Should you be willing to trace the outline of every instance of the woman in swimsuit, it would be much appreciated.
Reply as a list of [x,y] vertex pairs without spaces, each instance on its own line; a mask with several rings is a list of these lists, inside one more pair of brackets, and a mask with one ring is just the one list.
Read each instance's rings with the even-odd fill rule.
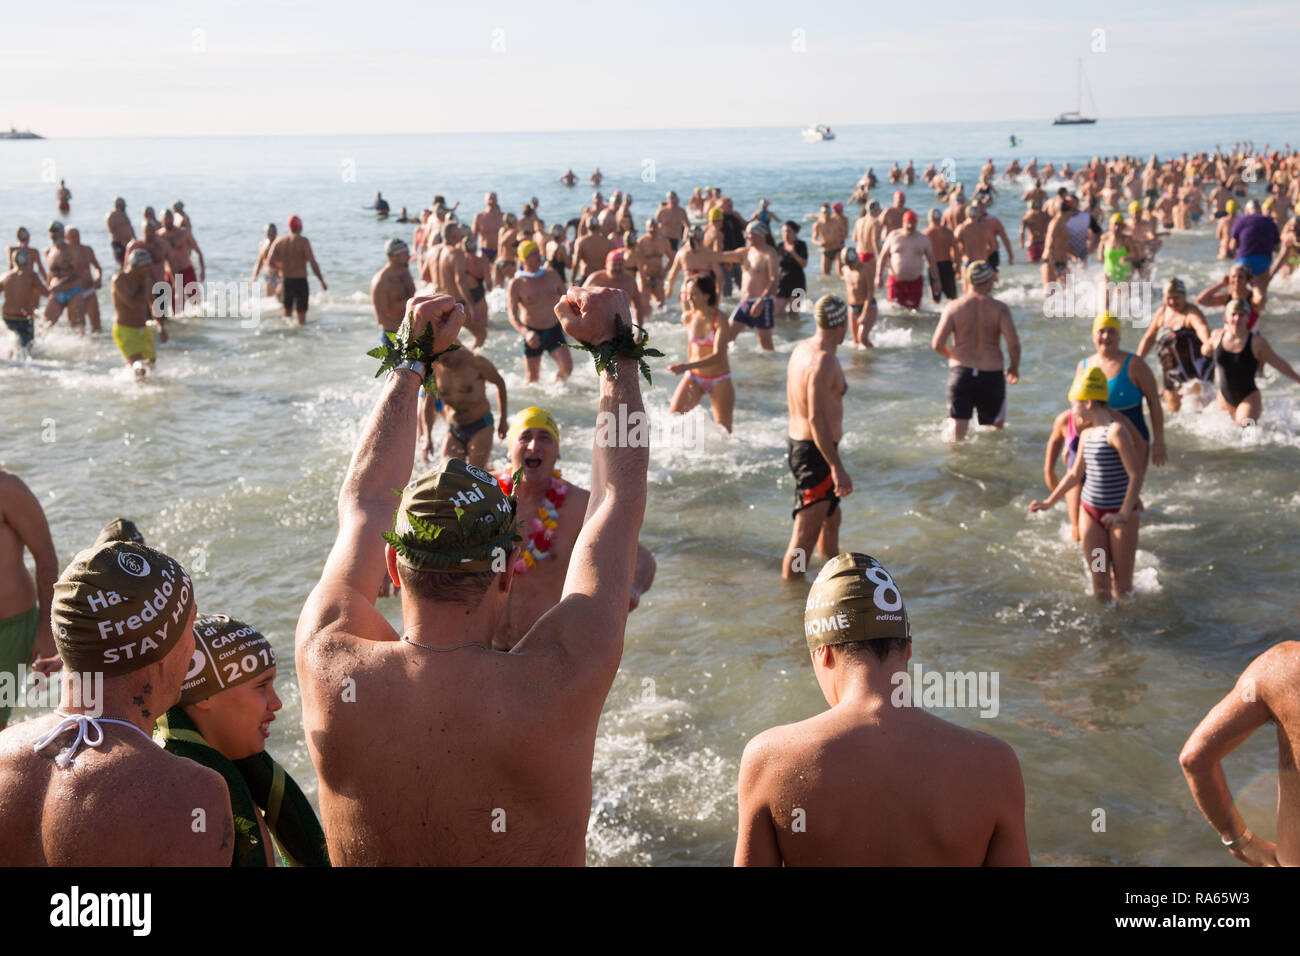
[[1145,358],[1154,347],[1163,369],[1162,396],[1171,414],[1180,411],[1184,391],[1196,409],[1203,403],[1202,386],[1213,381],[1213,363],[1202,354],[1203,345],[1211,336],[1202,311],[1186,301],[1186,287],[1182,280],[1175,277],[1166,281],[1163,303],[1154,316],[1136,351],[1138,357]]
[[1270,365],[1296,382],[1300,382],[1300,375],[1276,353],[1263,336],[1249,331],[1247,325],[1251,307],[1244,299],[1236,299],[1229,303],[1224,316],[1224,328],[1213,331],[1202,349],[1203,355],[1213,358],[1219,391],[1218,407],[1228,411],[1239,426],[1245,427],[1259,423],[1262,412],[1262,399],[1254,378],[1265,365]]
[[486,258],[478,254],[477,240],[472,235],[468,235],[464,241],[464,248],[466,252],[466,270],[471,280],[468,290],[468,313],[465,324],[473,336],[472,348],[479,349],[485,341],[488,327],[488,308],[486,302],[486,290],[491,288],[491,265]]
[[1138,498],[1144,474],[1144,456],[1107,402],[1110,387],[1103,372],[1094,367],[1076,379],[1069,392],[1073,422],[1078,431],[1078,453],[1067,475],[1044,501],[1031,501],[1029,511],[1036,512],[1050,508],[1081,484],[1080,542],[1091,577],[1094,596],[1104,600],[1130,593],[1138,542],[1140,502]]
[[[1097,350],[1095,354],[1081,361],[1076,368],[1076,376],[1093,367],[1099,367],[1108,377],[1110,390],[1109,405],[1112,412],[1124,415],[1132,421],[1142,438],[1140,449],[1143,461],[1152,460],[1157,466],[1165,464],[1167,458],[1163,430],[1163,408],[1160,403],[1158,385],[1152,372],[1143,359],[1133,362],[1134,354],[1119,349],[1120,323],[1109,311],[1096,316],[1093,326],[1093,340]],[[1151,428],[1149,432],[1143,412],[1143,399],[1150,408]]]
[[1110,230],[1103,238],[1098,247],[1098,261],[1104,264],[1103,270],[1105,275],[1107,300],[1109,302],[1113,286],[1120,297],[1127,292],[1124,288],[1133,272],[1134,257],[1128,245],[1129,241],[1123,229],[1124,223],[1123,216],[1117,212],[1110,217]]
[[1226,306],[1232,301],[1239,299],[1248,303],[1249,309],[1247,331],[1254,333],[1258,330],[1260,318],[1267,304],[1267,293],[1252,282],[1252,278],[1249,267],[1244,263],[1234,263],[1227,276],[1217,283],[1203,290],[1197,297],[1197,305],[1214,308]]
[[688,331],[688,362],[669,364],[668,371],[676,376],[685,373],[676,390],[670,408],[671,413],[684,414],[694,408],[707,393],[711,404],[715,422],[730,433],[735,401],[735,395],[727,355],[730,336],[730,325],[718,309],[717,283],[710,274],[689,277],[683,287],[691,307],[682,320]]

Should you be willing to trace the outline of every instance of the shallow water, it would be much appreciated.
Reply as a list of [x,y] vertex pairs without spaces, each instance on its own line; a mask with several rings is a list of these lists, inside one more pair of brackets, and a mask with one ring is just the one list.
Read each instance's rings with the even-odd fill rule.
[[[41,230],[55,210],[41,160],[52,157],[75,194],[70,222],[110,262],[102,221],[114,195],[125,195],[134,220],[142,204],[185,199],[215,282],[250,274],[262,222],[302,214],[331,291],[313,285],[308,327],[285,327],[269,306],[255,329],[236,318],[190,316],[174,323],[154,382],[133,383],[110,340],[55,332],[28,365],[0,364],[0,464],[21,474],[42,500],[63,563],[119,513],[192,569],[202,609],[229,613],[262,628],[280,652],[283,707],[269,746],[314,799],[316,781],[304,747],[292,660],[293,625],[334,537],[334,499],[360,422],[377,395],[367,288],[386,238],[410,227],[377,223],[358,208],[382,188],[395,209],[444,193],[472,215],[485,188],[496,188],[507,210],[536,193],[547,221],[573,216],[590,191],[567,192],[552,181],[569,165],[582,176],[599,161],[610,189],[632,190],[643,218],[656,192],[718,182],[747,214],[765,194],[780,215],[800,217],[826,199],[845,198],[864,167],[953,157],[970,182],[985,154],[1005,165],[1006,124],[842,129],[836,143],[809,145],[784,130],[436,137],[77,141],[0,144],[0,224]],[[1004,265],[998,295],[1011,306],[1024,343],[1021,384],[1011,387],[1009,428],[951,449],[941,441],[945,364],[928,348],[938,312],[906,317],[883,306],[874,352],[841,352],[849,384],[843,452],[857,491],[845,502],[841,546],[875,554],[900,582],[915,632],[914,660],[928,669],[997,671],[1001,706],[996,719],[952,709],[943,716],[1004,738],[1017,749],[1025,776],[1030,847],[1037,863],[1220,864],[1228,860],[1191,800],[1176,760],[1185,737],[1256,653],[1293,634],[1300,390],[1270,373],[1264,380],[1264,425],[1248,443],[1220,412],[1178,414],[1167,425],[1170,464],[1147,475],[1135,598],[1105,609],[1094,603],[1062,510],[1030,516],[1025,505],[1042,496],[1042,447],[1077,360],[1089,351],[1089,319],[1044,319],[1035,268]],[[662,367],[685,353],[675,308],[649,322],[654,344],[665,351],[646,399],[660,438],[651,453],[649,510],[641,538],[660,562],[655,586],[629,621],[624,659],[600,725],[588,850],[591,863],[729,863],[735,840],[735,773],[745,741],[764,728],[824,709],[801,637],[803,588],[781,585],[778,566],[789,535],[793,484],[785,464],[785,358],[810,321],[780,323],[775,356],[744,335],[731,360],[738,398],[734,437],[719,436],[702,409],[687,424],[666,415],[675,380]],[[1295,116],[1114,121],[1083,132],[1023,126],[1021,158],[1081,161],[1091,154],[1206,148],[1245,135],[1281,143]],[[485,352],[506,375],[513,409],[536,403],[554,409],[564,429],[565,477],[587,481],[596,384],[582,357],[571,384],[524,386],[516,339],[497,309]],[[1274,829],[1276,761],[1272,732],[1261,730],[1225,764],[1250,825],[1267,836]],[[1210,222],[1167,240],[1152,280],[1180,274],[1194,291],[1221,274]],[[1300,361],[1300,277],[1275,283],[1263,329],[1284,356]],[[1005,188],[994,210],[1014,236],[1023,188]],[[841,287],[819,276],[813,256],[811,297]],[[724,147],[750,135],[762,136],[751,156]],[[914,208],[931,206],[927,188],[908,190]],[[163,153],[187,168],[172,174],[153,161]],[[1106,810],[1107,831],[1093,832],[1094,808]],[[1133,348],[1140,332],[1125,327],[1123,345]],[[380,605],[396,625],[398,604]]]

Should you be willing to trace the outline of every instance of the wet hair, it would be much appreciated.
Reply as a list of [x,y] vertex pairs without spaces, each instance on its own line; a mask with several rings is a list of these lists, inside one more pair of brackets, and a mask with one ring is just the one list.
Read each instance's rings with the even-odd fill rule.
[[438,604],[462,606],[471,609],[479,607],[499,572],[487,571],[470,573],[460,572],[440,572],[413,569],[403,564],[398,564],[401,586],[416,598]]
[[878,661],[882,662],[888,659],[890,655],[897,653],[905,653],[911,642],[904,638],[883,638],[870,640],[855,641],[831,645],[836,653],[855,663],[866,662],[868,653]]
[[719,302],[717,286],[716,282],[712,275],[705,274],[692,277],[689,281],[693,281],[697,286],[705,295],[710,306],[715,307]]
[[786,220],[783,224],[783,228],[786,227],[791,228],[796,235],[800,232],[800,224],[793,220]]

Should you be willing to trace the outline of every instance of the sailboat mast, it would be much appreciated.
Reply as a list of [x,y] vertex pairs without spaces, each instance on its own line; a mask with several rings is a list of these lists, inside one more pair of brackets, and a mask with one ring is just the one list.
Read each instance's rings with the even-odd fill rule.
[[1076,113],[1081,114],[1081,106],[1082,74],[1081,56],[1077,61],[1077,79]]

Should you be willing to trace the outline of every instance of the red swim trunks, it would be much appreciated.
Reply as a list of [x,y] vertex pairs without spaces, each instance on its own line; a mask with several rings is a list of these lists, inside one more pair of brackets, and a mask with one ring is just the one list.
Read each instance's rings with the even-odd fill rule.
[[1040,242],[1036,242],[1029,245],[1027,250],[1029,262],[1037,262],[1041,261],[1044,248],[1044,243]]
[[188,302],[191,298],[197,300],[200,294],[197,288],[197,280],[194,268],[190,265],[185,267],[180,274],[172,273],[171,278],[171,289],[173,314],[179,314],[183,302]]
[[907,281],[900,281],[892,272],[887,278],[887,296],[889,301],[896,302],[909,309],[918,309],[921,303],[923,295],[923,281],[922,277]]

